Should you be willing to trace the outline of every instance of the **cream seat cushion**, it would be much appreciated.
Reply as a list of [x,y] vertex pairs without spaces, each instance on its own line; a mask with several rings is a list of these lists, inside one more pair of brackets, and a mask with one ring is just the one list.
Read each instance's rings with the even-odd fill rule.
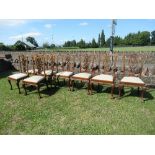
[[55,75],[58,76],[64,76],[68,77],[74,74],[72,73],[74,72],[64,71],[63,72],[59,72]]
[[8,78],[15,79],[16,80],[21,79],[28,76],[27,74],[23,73],[19,73],[15,74],[8,76]]
[[139,77],[135,77],[131,76],[132,77],[123,77],[123,80],[122,78],[121,82],[128,83],[133,83],[138,84],[136,83],[140,84],[144,84],[144,83]]
[[[32,69],[27,71],[29,72],[27,73],[34,74],[34,70]],[[39,72],[38,71],[38,69],[35,69],[35,73]]]
[[87,79],[91,78],[92,75],[89,73],[78,73],[74,75],[73,74],[73,78],[78,78]]
[[[45,70],[45,75],[51,75],[52,74],[52,70]],[[42,71],[41,74],[44,75],[44,71]]]
[[41,76],[36,75],[32,76],[23,80],[23,82],[37,83],[43,80],[45,78],[42,76]]
[[99,75],[98,75],[92,78],[92,80],[106,81],[114,82],[113,81],[113,76],[111,75],[101,74]]

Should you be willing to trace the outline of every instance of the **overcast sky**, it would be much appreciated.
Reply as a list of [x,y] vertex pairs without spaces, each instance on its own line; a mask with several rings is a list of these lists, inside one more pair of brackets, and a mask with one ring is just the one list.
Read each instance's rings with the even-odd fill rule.
[[[83,39],[87,41],[87,42],[92,40],[92,38],[98,39],[98,35],[101,31],[103,28],[106,38],[106,39],[110,36],[111,30],[110,31],[111,24],[111,20],[106,19],[100,20],[102,19],[84,19],[80,20],[80,19],[69,20],[65,19],[61,20],[62,19],[56,20],[45,20],[47,19],[39,20],[34,20],[30,19],[32,20],[0,20],[0,42],[2,42],[5,44],[13,44],[18,40],[24,39],[28,36],[32,36],[36,39],[39,44],[40,45],[41,45],[45,42],[49,42],[50,44],[52,43],[60,45],[64,43],[64,41],[68,40],[72,40],[74,39],[78,41],[82,38]],[[124,20],[120,19],[122,20],[117,20],[116,33],[116,35],[123,37],[129,33],[132,32],[143,31],[148,30],[146,31],[151,31],[155,30],[155,20],[151,19],[144,20],[140,20],[136,19],[132,20],[128,19]]]

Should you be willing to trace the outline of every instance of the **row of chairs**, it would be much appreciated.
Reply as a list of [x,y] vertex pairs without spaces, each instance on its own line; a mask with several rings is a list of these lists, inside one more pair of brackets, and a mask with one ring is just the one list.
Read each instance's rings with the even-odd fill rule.
[[8,80],[12,90],[11,81],[16,81],[17,86],[19,90],[19,93],[21,93],[20,88],[20,81],[22,81],[22,85],[25,91],[25,95],[27,95],[27,87],[33,85],[31,86],[35,86],[38,91],[39,96],[41,99],[40,91],[40,87],[45,84],[49,90],[49,84],[52,85],[54,84],[56,88],[56,86],[59,82],[60,78],[65,80],[68,81],[68,87],[70,91],[74,89],[75,81],[79,81],[87,83],[88,94],[92,94],[94,84],[103,85],[111,85],[111,96],[113,99],[114,89],[116,86],[116,82],[118,79],[118,75],[122,74],[122,78],[118,81],[119,96],[122,96],[122,91],[125,87],[123,86],[138,87],[138,93],[141,87],[141,98],[143,99],[145,88],[145,83],[141,79],[142,72],[143,68],[143,57],[135,54],[130,55],[126,56],[125,52],[123,53],[121,58],[122,60],[122,66],[120,70],[117,65],[118,61],[118,53],[116,52],[112,54],[108,52],[105,52],[101,55],[96,55],[95,53],[91,54],[84,53],[83,55],[81,54],[78,55],[74,54],[55,55],[56,54],[34,54],[30,57],[23,55],[19,55],[18,61],[19,63],[20,73],[18,73],[8,76]]

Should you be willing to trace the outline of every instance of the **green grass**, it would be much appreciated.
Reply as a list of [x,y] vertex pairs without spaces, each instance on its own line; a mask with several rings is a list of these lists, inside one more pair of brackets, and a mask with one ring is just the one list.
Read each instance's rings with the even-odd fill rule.
[[[137,51],[147,52],[154,51],[155,53],[155,46],[139,46],[137,47],[114,47],[114,51],[119,51],[134,52],[139,52]],[[59,51],[57,50],[62,51],[109,51],[109,48],[88,48],[84,49],[76,48],[59,48],[55,49],[47,49],[45,50],[50,50]]]
[[22,90],[22,94],[18,94],[18,90],[14,83],[14,90],[11,90],[6,77],[8,74],[6,72],[0,80],[0,134],[155,134],[155,90],[152,89],[148,90],[145,96],[147,101],[142,102],[138,96],[136,96],[134,92],[130,96],[130,89],[126,89],[125,95],[120,101],[117,97],[117,92],[115,95],[116,99],[110,99],[110,95],[109,91],[105,90],[101,91],[98,93],[94,92],[91,96],[87,95],[87,92],[85,88],[77,89],[73,92],[68,91],[67,87],[63,86],[56,90],[53,89],[48,92],[44,86],[42,89],[42,99],[39,99],[36,90],[30,91],[27,96],[23,96],[23,88]]

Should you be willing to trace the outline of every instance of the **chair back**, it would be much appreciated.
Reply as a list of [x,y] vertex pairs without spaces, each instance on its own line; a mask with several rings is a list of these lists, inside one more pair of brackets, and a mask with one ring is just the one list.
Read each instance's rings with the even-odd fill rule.
[[102,70],[103,68],[103,74],[109,74],[111,70],[111,66],[112,62],[111,61],[111,57],[110,52],[104,52],[103,55],[103,65]]
[[100,65],[100,52],[98,52],[98,55],[94,50],[94,52],[91,57],[92,58],[91,63],[91,70],[93,75],[101,73],[100,72],[100,67],[99,69]]
[[37,72],[35,72],[36,74],[40,75],[42,72],[43,71],[45,75],[45,55],[41,54],[38,54],[34,56],[34,64],[35,62],[34,68],[35,66],[34,71],[35,71],[36,68],[37,70]]
[[27,73],[28,69],[28,57],[22,54],[23,55],[19,55],[19,64],[20,72],[23,73]]
[[52,74],[55,69],[57,70],[56,56],[54,54],[50,54],[49,59],[49,69],[53,70],[52,71]]
[[74,67],[75,59],[74,54],[71,55],[68,51],[66,54],[65,52],[62,56],[61,67],[62,71],[70,71],[74,72]]
[[84,55],[80,54],[80,72],[91,72],[92,71],[90,66],[91,64],[91,55],[88,55],[88,53],[84,54],[86,53],[82,54]]
[[136,76],[141,77],[142,72],[143,68],[143,59],[142,55],[134,53],[128,54],[128,55],[123,52],[123,76],[127,75],[128,76]]

